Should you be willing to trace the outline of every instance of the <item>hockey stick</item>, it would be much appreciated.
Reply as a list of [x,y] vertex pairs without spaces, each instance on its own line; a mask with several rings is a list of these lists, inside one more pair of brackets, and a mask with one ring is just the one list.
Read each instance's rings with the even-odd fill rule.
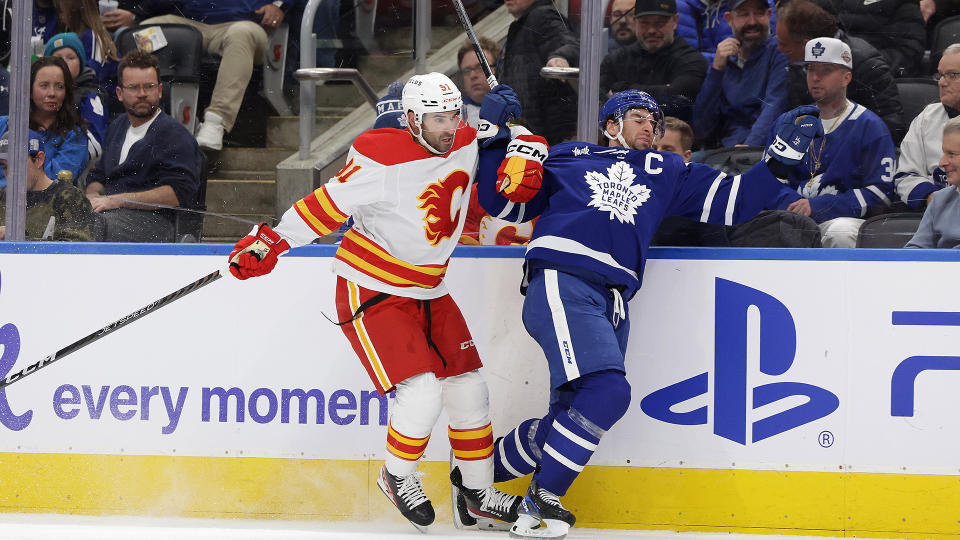
[[82,338],[16,373],[12,373],[0,382],[0,390],[47,366],[121,328],[132,322],[141,318],[215,281],[221,277],[221,271],[217,270],[161,298]]
[[461,0],[452,0],[460,21],[472,45],[491,90],[499,84],[489,65],[485,54],[474,32],[472,25]]

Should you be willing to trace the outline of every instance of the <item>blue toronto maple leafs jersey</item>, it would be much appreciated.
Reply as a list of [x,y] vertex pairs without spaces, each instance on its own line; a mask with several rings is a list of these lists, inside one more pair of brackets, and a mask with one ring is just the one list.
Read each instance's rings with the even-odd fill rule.
[[[638,151],[570,141],[552,147],[544,166],[543,186],[531,201],[523,204],[510,202],[496,191],[495,179],[488,176],[478,177],[478,194],[481,204],[490,214],[510,221],[521,222],[539,217],[526,253],[526,260],[562,267],[580,268],[602,276],[608,286],[625,286],[624,297],[631,298],[641,284],[644,265],[650,242],[663,219],[668,216],[679,216],[710,223],[732,225],[749,219],[779,198],[800,198],[772,175],[763,161],[741,175],[731,176],[701,164],[686,164],[679,155],[648,150]],[[497,159],[491,154],[486,159]]]
[[[809,199],[812,218],[819,223],[839,217],[864,217],[869,209],[889,206],[894,193],[893,177],[896,160],[895,148],[888,128],[878,116],[861,105],[848,101],[845,111],[835,119],[822,120],[827,134],[814,138],[808,151],[799,165],[792,170],[787,179],[790,187],[803,197]],[[794,200],[783,200],[775,206],[783,210]],[[775,128],[768,137],[771,143],[776,134]],[[781,125],[778,119],[774,126]]]

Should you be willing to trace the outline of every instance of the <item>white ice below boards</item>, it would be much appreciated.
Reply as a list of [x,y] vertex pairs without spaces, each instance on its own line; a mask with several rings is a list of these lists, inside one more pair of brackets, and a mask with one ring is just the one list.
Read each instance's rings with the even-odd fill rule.
[[[165,518],[100,517],[35,514],[0,514],[0,540],[59,540],[66,538],[73,540],[237,540],[351,540],[416,538],[434,540],[454,540],[507,538],[507,533],[463,530],[457,531],[452,524],[438,523],[430,527],[429,537],[425,537],[408,524],[386,523],[343,523]],[[790,540],[808,538],[820,540],[825,537],[814,537],[709,533],[677,533],[666,531],[638,531],[593,529],[573,527],[567,539],[626,539],[665,540]]]

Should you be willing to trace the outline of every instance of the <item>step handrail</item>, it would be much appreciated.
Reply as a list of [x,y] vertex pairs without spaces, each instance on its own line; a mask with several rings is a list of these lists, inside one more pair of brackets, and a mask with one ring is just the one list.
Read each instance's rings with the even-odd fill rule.
[[[358,89],[372,107],[376,108],[378,97],[375,91],[358,70],[353,68],[313,68],[298,68],[294,73],[294,77],[301,83],[301,87],[306,83],[321,81],[349,81]],[[310,144],[313,137],[312,122],[308,123],[301,121],[299,139],[299,159],[308,159],[310,152]]]

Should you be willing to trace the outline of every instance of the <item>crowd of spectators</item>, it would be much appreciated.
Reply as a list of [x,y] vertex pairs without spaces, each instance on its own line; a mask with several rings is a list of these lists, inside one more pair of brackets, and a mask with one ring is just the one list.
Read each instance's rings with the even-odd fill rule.
[[[720,147],[766,147],[779,115],[811,102],[820,108],[827,134],[815,140],[794,177],[780,179],[796,189],[800,199],[778,209],[810,217],[821,225],[825,245],[851,246],[863,218],[894,211],[924,212],[938,190],[951,185],[943,163],[943,127],[960,112],[960,43],[937,52],[931,67],[924,64],[934,25],[960,12],[953,3],[928,0],[624,0],[612,0],[608,9],[609,40],[600,68],[600,101],[625,88],[644,90],[656,98],[672,124],[656,147],[698,161]],[[31,71],[30,128],[38,134],[47,178],[69,178],[91,197],[96,239],[160,241],[174,240],[172,207],[189,206],[196,196],[203,150],[219,150],[232,126],[255,67],[263,59],[268,34],[303,7],[298,0],[181,0],[119,1],[104,9],[94,0],[38,0],[34,2],[35,59]],[[209,104],[188,148],[176,148],[177,162],[170,176],[147,171],[142,158],[160,155],[167,129],[177,124],[159,110],[161,83],[119,82],[117,48],[111,36],[132,24],[181,23],[201,30],[204,50],[222,57]],[[577,85],[540,76],[541,67],[576,67],[579,60],[579,36],[550,0],[502,0],[513,21],[502,44],[482,37],[481,48],[499,80],[515,89],[524,107],[524,121],[553,144],[576,136]],[[465,44],[456,55],[468,123],[476,124],[479,103],[488,88],[475,51]],[[913,118],[905,116],[896,80],[933,73],[941,98]],[[148,72],[139,56],[129,74]],[[507,243],[520,243],[526,232],[518,231]],[[5,132],[7,118],[0,115],[0,133]],[[0,95],[4,86],[5,72],[0,72]],[[837,241],[836,226],[846,223]]]

